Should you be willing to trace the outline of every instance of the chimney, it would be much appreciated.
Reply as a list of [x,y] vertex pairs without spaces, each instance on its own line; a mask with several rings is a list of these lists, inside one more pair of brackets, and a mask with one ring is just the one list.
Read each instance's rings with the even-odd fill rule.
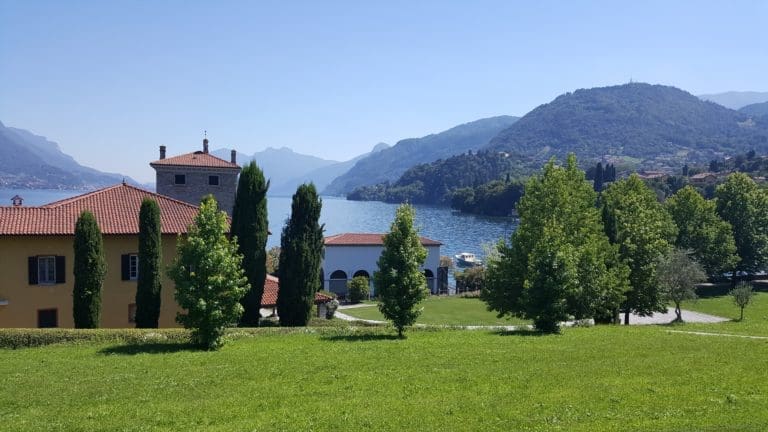
[[12,199],[12,203],[13,207],[21,207],[23,203],[23,199],[21,196],[17,195],[15,195]]
[[210,153],[209,152],[208,144],[209,142],[207,138],[206,137],[203,141],[203,152],[206,154]]
[[166,158],[166,146],[162,145],[159,147],[160,157],[161,160]]
[[236,164],[237,154],[236,150],[231,150],[231,163]]

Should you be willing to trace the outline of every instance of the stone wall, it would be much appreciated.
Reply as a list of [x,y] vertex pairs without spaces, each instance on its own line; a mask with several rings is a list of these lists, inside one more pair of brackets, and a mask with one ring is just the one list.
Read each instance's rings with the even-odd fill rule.
[[[209,194],[213,194],[219,204],[219,208],[225,211],[231,216],[235,197],[239,170],[196,167],[160,167],[156,168],[156,192],[194,205],[199,206],[203,197]],[[186,176],[186,182],[182,185],[175,184],[175,177],[178,173]],[[208,185],[210,175],[219,175],[219,185]]]

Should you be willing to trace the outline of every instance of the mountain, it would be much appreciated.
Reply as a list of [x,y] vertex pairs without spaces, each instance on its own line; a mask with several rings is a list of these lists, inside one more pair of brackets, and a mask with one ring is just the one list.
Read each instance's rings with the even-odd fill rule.
[[768,102],[764,102],[758,103],[748,105],[743,107],[739,109],[739,112],[749,115],[754,116],[768,116]]
[[[274,195],[292,195],[299,184],[310,181],[314,182],[318,190],[322,190],[331,180],[347,171],[357,160],[368,155],[367,153],[345,162],[324,159],[314,156],[298,153],[287,147],[276,149],[271,147],[248,156],[238,151],[237,160],[241,165],[251,160],[255,160],[257,164],[263,171],[266,178],[270,180],[270,187],[269,194]],[[212,151],[212,154],[228,161],[232,150],[224,148]],[[381,148],[382,143],[376,147]]]
[[373,154],[357,162],[349,171],[333,180],[323,193],[330,195],[340,195],[348,193],[357,187],[395,181],[408,169],[418,164],[428,163],[472,150],[476,150],[487,144],[489,140],[502,130],[513,124],[519,118],[508,116],[500,116],[478,120],[457,126],[448,130],[420,138],[412,138],[402,140],[392,147]]
[[553,156],[562,158],[573,151],[582,162],[601,159],[629,163],[647,168],[679,166],[686,162],[701,162],[727,154],[743,153],[751,149],[764,152],[768,149],[768,118],[750,119],[748,115],[700,99],[682,90],[672,87],[639,83],[579,90],[559,96],[551,102],[538,107],[492,139],[487,149],[498,151],[504,151],[523,157],[524,161],[543,162]]
[[751,104],[760,103],[768,101],[768,92],[740,91],[731,91],[722,93],[701,95],[697,96],[701,99],[714,102],[731,109],[738,110],[741,108]]
[[114,173],[105,173],[79,164],[70,156],[62,152],[58,144],[47,139],[25,130],[6,126],[0,123],[0,187],[11,188],[52,189],[62,189],[75,190],[92,189],[114,184],[124,180],[133,184],[137,183],[128,177]]

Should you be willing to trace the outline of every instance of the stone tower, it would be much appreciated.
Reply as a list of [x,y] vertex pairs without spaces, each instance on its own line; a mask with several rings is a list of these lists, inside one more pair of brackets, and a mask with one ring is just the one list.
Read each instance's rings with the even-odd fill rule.
[[156,189],[157,193],[198,206],[204,196],[211,194],[215,197],[221,209],[231,216],[233,208],[239,173],[241,169],[236,162],[236,152],[232,149],[230,162],[209,154],[208,147],[209,142],[206,137],[203,141],[203,150],[172,157],[166,159],[166,146],[160,146],[160,159],[149,164],[156,172]]

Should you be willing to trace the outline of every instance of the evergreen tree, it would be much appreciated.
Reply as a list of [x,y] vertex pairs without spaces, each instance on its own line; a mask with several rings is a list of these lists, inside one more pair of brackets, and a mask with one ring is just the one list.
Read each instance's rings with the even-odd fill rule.
[[414,323],[422,311],[415,307],[428,296],[428,292],[425,277],[421,269],[427,254],[413,225],[415,211],[411,205],[404,204],[397,209],[395,219],[392,224],[389,233],[384,236],[384,247],[381,255],[377,263],[378,271],[374,272],[374,283],[379,299],[378,308],[386,319],[390,320],[398,332],[398,336],[402,338],[404,329]]
[[575,156],[570,155],[564,167],[559,167],[551,160],[543,169],[542,175],[531,178],[525,186],[525,192],[518,207],[520,222],[509,243],[502,241],[498,244],[498,256],[488,260],[485,283],[481,296],[491,310],[497,311],[499,316],[510,315],[534,320],[537,329],[548,332],[559,331],[559,321],[571,318],[579,319],[592,318],[601,321],[610,320],[618,308],[627,287],[628,268],[619,261],[616,248],[610,244],[601,223],[600,210],[595,207],[596,193],[585,177],[584,172],[578,169]]
[[175,299],[184,312],[177,313],[177,321],[188,329],[192,329],[192,342],[196,345],[209,350],[218,349],[223,343],[223,337],[226,327],[236,324],[242,313],[242,307],[239,302],[249,287],[242,266],[242,257],[237,251],[237,242],[227,238],[228,227],[226,214],[219,210],[214,198],[210,194],[203,199],[198,213],[189,229],[187,238],[181,238],[177,246],[177,255],[169,272],[176,285]]
[[257,165],[253,160],[244,166],[240,175],[233,211],[231,232],[237,239],[239,251],[243,256],[243,267],[251,288],[241,300],[244,312],[240,320],[240,326],[257,327],[259,323],[261,302],[266,275],[266,246],[268,234],[267,199],[266,197],[270,182],[265,180],[262,170]]
[[138,276],[136,298],[136,315],[135,319],[137,328],[158,328],[161,303],[161,273],[162,263],[161,254],[162,248],[160,210],[158,203],[154,199],[146,198],[142,201],[139,216],[139,233]]
[[76,222],[74,237],[74,276],[73,299],[73,315],[75,328],[98,328],[100,323],[102,290],[106,267],[103,245],[103,241],[100,229],[94,215],[88,211],[83,211]]
[[313,183],[299,186],[292,200],[291,216],[282,232],[280,257],[278,270],[280,287],[277,300],[277,308],[281,326],[306,326],[309,320],[315,294],[320,289],[320,269],[323,247],[323,227],[319,224],[322,202]]
[[604,175],[604,171],[601,163],[599,162],[598,162],[596,167],[594,181],[594,189],[597,193],[598,192],[602,191],[603,187]]
[[614,243],[618,245],[620,257],[628,266],[630,270],[629,280],[631,289],[626,294],[626,300],[622,305],[625,315],[625,323],[629,323],[629,315],[632,311],[642,316],[666,311],[666,303],[656,281],[656,265],[659,259],[668,253],[676,236],[676,227],[670,216],[657,200],[655,195],[635,173],[628,178],[613,183],[603,192],[602,199],[605,208],[603,213],[606,232]]
[[742,173],[735,173],[728,176],[727,180],[716,188],[716,206],[718,214],[732,226],[736,249],[740,262],[733,268],[734,278],[734,284],[737,270],[750,271],[756,271],[766,264],[768,257],[768,192],[760,189],[750,177]]
[[715,276],[732,269],[738,261],[731,225],[718,216],[715,202],[706,200],[691,186],[685,186],[663,203],[679,230],[674,244],[681,249],[691,250],[693,258],[700,263],[709,275]]

